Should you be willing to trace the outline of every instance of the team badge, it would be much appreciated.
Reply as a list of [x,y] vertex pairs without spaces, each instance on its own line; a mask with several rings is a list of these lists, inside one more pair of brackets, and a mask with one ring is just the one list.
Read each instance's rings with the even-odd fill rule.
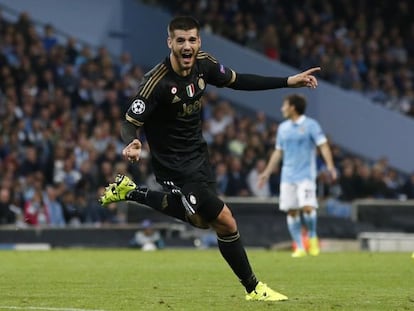
[[191,84],[186,86],[186,90],[187,94],[189,97],[193,97],[195,93],[195,87],[193,83]]
[[171,94],[176,94],[177,92],[177,87],[173,86],[171,89]]
[[131,109],[134,114],[142,114],[145,110],[145,104],[142,100],[138,99],[135,99],[132,104]]
[[201,77],[198,81],[198,87],[202,90],[206,89],[205,88],[205,83],[203,79]]

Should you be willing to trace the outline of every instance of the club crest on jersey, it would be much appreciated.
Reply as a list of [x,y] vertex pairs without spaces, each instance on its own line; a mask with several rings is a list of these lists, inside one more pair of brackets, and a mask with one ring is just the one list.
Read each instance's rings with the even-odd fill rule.
[[142,114],[145,110],[145,104],[141,99],[137,99],[135,100],[134,100],[131,106],[131,109],[134,114]]
[[193,97],[195,93],[195,87],[193,83],[191,84],[186,86],[186,90],[187,94],[189,97]]
[[201,78],[199,78],[198,83],[198,87],[202,90],[206,89],[205,88],[205,83],[203,79]]

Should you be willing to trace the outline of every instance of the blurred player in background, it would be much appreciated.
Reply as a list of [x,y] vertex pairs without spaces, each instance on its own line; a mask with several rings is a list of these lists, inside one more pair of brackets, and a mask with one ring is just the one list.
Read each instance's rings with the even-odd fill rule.
[[122,137],[127,145],[122,154],[131,162],[139,161],[141,150],[141,142],[138,138],[137,129],[143,128],[150,148],[152,165],[158,182],[169,188],[164,192],[154,191],[138,187],[126,176],[118,175],[115,182],[109,185],[101,199],[102,204],[124,200],[130,200],[145,204],[158,211],[201,228],[212,228],[216,232],[219,250],[246,290],[246,300],[281,301],[289,298],[272,290],[265,284],[256,279],[241,241],[236,222],[229,207],[217,196],[214,175],[210,166],[207,145],[202,136],[201,121],[201,99],[207,84],[239,90],[261,90],[288,87],[317,87],[317,79],[311,74],[320,68],[314,68],[290,77],[266,77],[249,74],[240,74],[221,64],[209,54],[201,51],[200,27],[197,21],[191,17],[176,17],[169,23],[167,44],[171,51],[168,57],[146,74],[126,114],[126,119],[122,127]]
[[302,235],[301,211],[309,238],[309,255],[317,256],[320,252],[317,234],[317,210],[318,205],[316,193],[316,179],[317,175],[316,164],[316,147],[319,147],[333,182],[338,177],[335,169],[331,152],[327,139],[317,121],[304,115],[306,108],[306,98],[300,95],[294,94],[286,97],[281,108],[285,121],[280,124],[276,139],[276,146],[264,171],[259,178],[259,186],[263,186],[282,159],[283,161],[281,176],[279,206],[281,210],[287,212],[287,223],[290,234],[296,245],[295,251],[291,254],[294,258],[307,256]]

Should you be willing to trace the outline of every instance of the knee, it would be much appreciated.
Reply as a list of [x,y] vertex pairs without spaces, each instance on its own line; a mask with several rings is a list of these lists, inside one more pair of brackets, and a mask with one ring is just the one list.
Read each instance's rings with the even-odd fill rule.
[[232,214],[231,210],[225,205],[223,209],[215,220],[211,223],[211,227],[215,230],[218,235],[226,235],[235,233],[238,230],[236,221]]
[[311,214],[315,209],[315,208],[310,206],[306,206],[303,208],[303,212],[307,214]]
[[287,215],[291,217],[295,217],[299,215],[299,210],[289,210],[287,213]]

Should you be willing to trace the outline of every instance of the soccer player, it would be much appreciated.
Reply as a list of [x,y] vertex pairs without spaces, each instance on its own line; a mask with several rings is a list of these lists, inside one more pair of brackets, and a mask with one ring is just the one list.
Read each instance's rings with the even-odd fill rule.
[[145,75],[136,95],[132,101],[121,130],[121,135],[127,146],[122,150],[125,158],[133,162],[138,161],[141,153],[141,142],[137,138],[137,130],[143,127],[150,148],[152,165],[158,182],[169,188],[168,192],[153,191],[139,187],[126,176],[118,175],[114,183],[109,185],[101,198],[102,204],[124,200],[130,200],[145,204],[156,210],[201,228],[213,228],[217,235],[219,250],[246,290],[246,300],[279,301],[289,299],[284,295],[278,293],[256,279],[241,241],[236,222],[229,207],[216,195],[213,173],[209,163],[207,145],[202,136],[201,121],[201,98],[207,84],[239,90],[261,90],[288,87],[306,87],[315,88],[318,80],[311,74],[321,68],[314,68],[290,77],[266,77],[248,74],[240,74],[221,64],[211,55],[201,50],[200,27],[197,21],[191,17],[183,16],[174,18],[169,24],[167,43],[170,50],[169,56]]
[[307,255],[302,237],[301,211],[309,238],[309,255],[318,256],[320,252],[316,229],[317,225],[317,215],[316,210],[318,206],[316,194],[316,146],[319,148],[333,181],[338,177],[335,169],[331,152],[327,139],[317,121],[304,115],[306,108],[306,98],[300,95],[293,94],[285,97],[281,110],[283,115],[286,120],[280,124],[276,139],[276,146],[264,171],[259,178],[259,186],[263,185],[268,179],[274,169],[278,166],[279,162],[283,159],[280,188],[279,206],[280,210],[287,212],[287,223],[290,234],[296,245],[296,249],[291,256],[295,258],[303,257]]

